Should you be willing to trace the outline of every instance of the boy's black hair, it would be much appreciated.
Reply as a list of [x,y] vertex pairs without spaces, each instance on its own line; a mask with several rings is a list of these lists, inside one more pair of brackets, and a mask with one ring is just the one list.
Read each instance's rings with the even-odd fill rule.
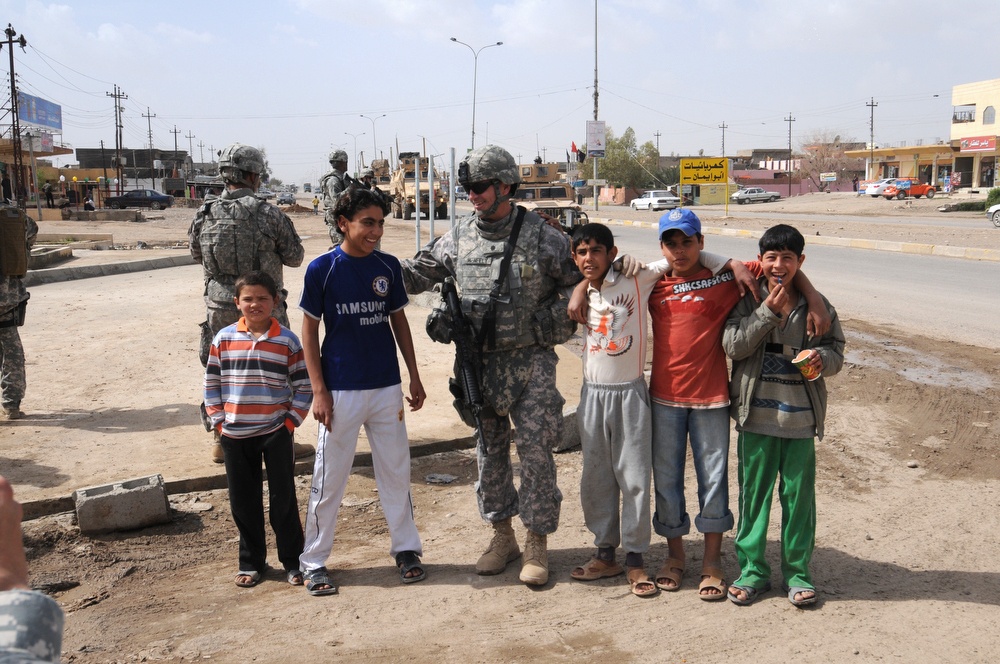
[[335,218],[339,219],[341,215],[351,220],[359,210],[374,206],[380,208],[384,214],[388,214],[390,208],[386,203],[387,199],[370,190],[352,184],[339,194],[334,207]]
[[659,239],[660,243],[665,244],[674,233],[680,233],[684,237],[694,237],[699,241],[703,240],[703,234],[699,232],[693,236],[689,236],[685,234],[683,230],[676,228],[664,230]]
[[795,228],[789,225],[784,224],[780,224],[770,228],[765,231],[759,241],[759,251],[761,256],[768,251],[782,251],[786,250],[791,251],[797,256],[801,256],[804,249],[804,238],[800,232]]
[[603,224],[591,222],[583,225],[576,228],[573,233],[572,244],[572,249],[575,253],[576,248],[582,243],[586,243],[592,240],[605,247],[608,252],[615,248],[613,232]]
[[263,271],[253,271],[240,276],[236,281],[234,285],[234,295],[238,299],[243,288],[249,286],[261,286],[265,288],[276,301],[278,298],[278,291],[276,283],[271,275]]

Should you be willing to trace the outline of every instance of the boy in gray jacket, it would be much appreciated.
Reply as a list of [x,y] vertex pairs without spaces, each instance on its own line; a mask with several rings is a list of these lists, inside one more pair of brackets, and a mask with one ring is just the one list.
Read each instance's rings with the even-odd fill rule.
[[[772,493],[776,478],[780,473],[779,495],[782,509],[781,566],[789,601],[797,607],[816,603],[817,597],[808,567],[815,544],[815,437],[822,439],[827,395],[823,377],[837,374],[843,365],[844,335],[834,308],[824,299],[831,318],[831,329],[819,339],[806,335],[807,304],[791,282],[804,261],[804,237],[792,226],[778,225],[767,230],[758,242],[764,275],[760,281],[760,305],[748,293],[729,315],[723,337],[724,350],[734,362],[730,384],[731,410],[738,434],[739,516],[735,544],[741,575],[729,588],[729,599],[739,605],[749,605],[771,588],[769,565],[764,558]],[[792,363],[798,357],[802,367]]]

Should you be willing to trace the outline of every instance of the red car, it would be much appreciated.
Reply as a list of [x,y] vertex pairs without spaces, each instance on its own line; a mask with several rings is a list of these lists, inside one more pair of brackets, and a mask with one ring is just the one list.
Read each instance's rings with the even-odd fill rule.
[[884,191],[882,195],[888,200],[895,198],[899,201],[911,196],[918,198],[925,196],[929,199],[934,197],[936,190],[932,185],[921,183],[917,181],[902,179],[897,179],[895,184],[888,186]]

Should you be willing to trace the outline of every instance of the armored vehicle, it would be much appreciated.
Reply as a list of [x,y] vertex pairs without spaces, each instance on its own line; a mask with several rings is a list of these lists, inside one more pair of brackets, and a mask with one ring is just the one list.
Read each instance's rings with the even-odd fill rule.
[[560,224],[568,230],[588,222],[587,215],[576,201],[574,188],[569,182],[559,179],[558,163],[534,163],[519,166],[522,181],[515,195],[518,204],[536,212],[544,213],[559,220]]
[[[416,160],[420,158],[420,209],[430,217],[429,211],[433,209],[436,218],[442,219],[448,217],[448,204],[449,200],[447,187],[441,187],[443,180],[442,175],[435,168],[433,197],[430,196],[430,189],[428,181],[428,160],[420,157],[419,152],[400,152],[399,157],[399,166],[392,176],[387,190],[393,199],[392,211],[394,218],[412,219],[416,204],[415,191],[415,178]],[[378,170],[376,170],[376,178],[381,182]]]

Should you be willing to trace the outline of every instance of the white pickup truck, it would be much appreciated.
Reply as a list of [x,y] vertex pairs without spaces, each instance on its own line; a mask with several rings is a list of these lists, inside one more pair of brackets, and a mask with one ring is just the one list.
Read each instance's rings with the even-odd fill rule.
[[772,202],[780,199],[780,194],[772,191],[767,191],[759,187],[746,187],[732,194],[730,199],[740,204],[744,204],[750,202]]

